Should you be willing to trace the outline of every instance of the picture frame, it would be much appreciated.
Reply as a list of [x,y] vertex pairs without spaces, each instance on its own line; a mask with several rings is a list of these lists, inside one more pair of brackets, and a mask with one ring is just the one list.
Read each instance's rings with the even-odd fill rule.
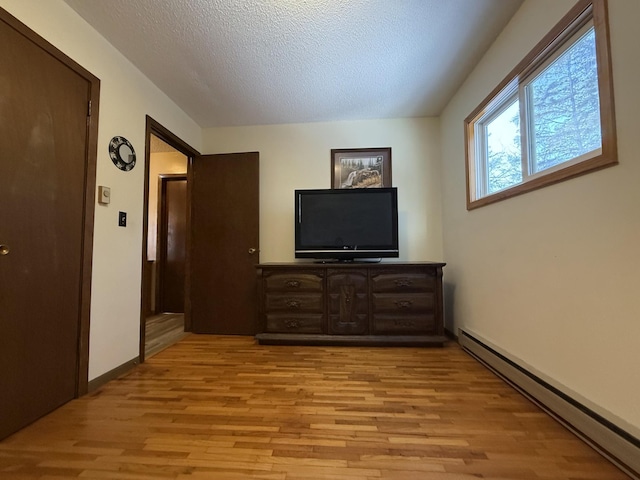
[[391,170],[391,147],[377,148],[339,149],[331,149],[331,184],[333,189],[366,188],[392,187]]

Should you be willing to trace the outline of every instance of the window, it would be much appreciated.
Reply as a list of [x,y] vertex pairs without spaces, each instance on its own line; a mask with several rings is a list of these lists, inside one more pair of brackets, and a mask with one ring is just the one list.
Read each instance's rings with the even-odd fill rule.
[[609,51],[606,0],[581,0],[464,122],[467,148],[467,208],[471,209],[612,165],[617,163],[610,56]]

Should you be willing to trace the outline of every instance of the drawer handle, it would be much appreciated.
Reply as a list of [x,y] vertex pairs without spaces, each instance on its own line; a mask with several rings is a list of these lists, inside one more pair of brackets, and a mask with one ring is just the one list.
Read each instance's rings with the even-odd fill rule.
[[395,302],[396,306],[400,309],[408,309],[412,307],[413,302],[408,300],[403,300],[401,301],[397,301]]
[[397,287],[405,288],[411,286],[413,282],[409,279],[398,279],[394,281]]
[[301,305],[299,301],[293,300],[290,300],[286,301],[286,306],[290,309],[299,309]]
[[289,329],[296,329],[300,327],[301,326],[301,322],[299,320],[295,319],[293,319],[285,321],[285,326]]
[[289,288],[299,288],[300,286],[300,282],[296,280],[289,280],[285,282],[285,286]]
[[407,328],[414,327],[416,323],[412,320],[401,320],[397,319],[393,321],[396,327],[403,327]]

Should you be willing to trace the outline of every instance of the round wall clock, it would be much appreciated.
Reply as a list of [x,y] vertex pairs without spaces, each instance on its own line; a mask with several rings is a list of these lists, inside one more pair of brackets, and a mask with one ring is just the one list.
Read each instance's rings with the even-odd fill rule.
[[136,160],[136,156],[135,151],[131,143],[126,138],[119,136],[114,136],[109,143],[109,154],[111,159],[116,167],[123,171],[130,171],[135,166]]

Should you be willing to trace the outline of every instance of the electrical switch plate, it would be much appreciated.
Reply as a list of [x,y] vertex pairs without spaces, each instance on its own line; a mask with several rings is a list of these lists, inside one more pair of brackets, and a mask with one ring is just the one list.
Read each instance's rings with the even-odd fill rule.
[[119,213],[118,220],[118,225],[122,227],[126,227],[127,213],[125,212],[120,211]]
[[98,189],[98,203],[103,204],[105,205],[110,203],[111,194],[110,193],[110,187],[103,186],[99,186]]

